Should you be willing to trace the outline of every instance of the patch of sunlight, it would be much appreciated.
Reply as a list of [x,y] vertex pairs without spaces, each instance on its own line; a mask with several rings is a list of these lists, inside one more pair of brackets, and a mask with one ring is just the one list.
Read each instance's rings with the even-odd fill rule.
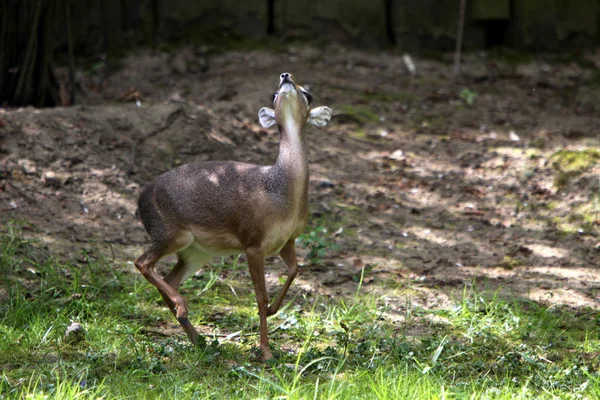
[[566,282],[584,282],[588,283],[595,282],[600,282],[600,271],[594,269],[572,268],[566,268],[563,266],[558,266],[554,267],[550,266],[544,266],[534,267],[530,266],[523,270],[523,272],[531,273],[539,275],[540,277],[547,276],[552,276],[554,282],[557,278]]
[[533,251],[535,255],[546,258],[554,258],[552,257],[560,258],[567,257],[569,254],[568,250],[561,248],[553,247],[540,244],[527,244],[526,247]]
[[444,230],[433,230],[429,228],[423,227],[415,227],[405,230],[411,233],[418,238],[423,240],[437,244],[441,246],[453,246],[457,245],[457,241],[448,237],[444,232]]
[[488,150],[499,154],[507,156],[516,157],[524,156],[525,152],[522,148],[518,147],[509,147],[504,146],[500,147],[496,147],[492,149]]
[[[590,299],[585,295],[576,291],[566,288],[549,289],[535,288],[531,288],[529,292],[529,299],[538,302],[550,302],[557,305],[565,305],[575,307],[590,306]],[[592,302],[591,308],[598,308],[600,305],[596,300],[595,304]]]

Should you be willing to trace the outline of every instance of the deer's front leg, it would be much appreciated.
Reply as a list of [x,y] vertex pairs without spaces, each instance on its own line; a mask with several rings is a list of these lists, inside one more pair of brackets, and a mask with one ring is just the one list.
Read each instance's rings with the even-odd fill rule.
[[267,319],[268,297],[266,287],[264,271],[264,254],[261,249],[246,249],[249,266],[249,270],[254,286],[259,311],[260,329],[260,348],[263,361],[265,361],[273,358],[273,356],[268,341]]

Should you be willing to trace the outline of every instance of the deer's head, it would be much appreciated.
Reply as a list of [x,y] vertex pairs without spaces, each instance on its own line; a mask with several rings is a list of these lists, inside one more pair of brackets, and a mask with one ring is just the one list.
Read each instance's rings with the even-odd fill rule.
[[279,89],[273,96],[274,109],[266,107],[261,108],[258,114],[261,125],[266,128],[270,127],[277,124],[280,129],[288,127],[291,124],[302,129],[306,123],[321,127],[325,126],[331,118],[331,109],[327,107],[323,106],[310,109],[313,96],[301,86],[296,83],[292,75],[288,73],[282,73],[280,77]]

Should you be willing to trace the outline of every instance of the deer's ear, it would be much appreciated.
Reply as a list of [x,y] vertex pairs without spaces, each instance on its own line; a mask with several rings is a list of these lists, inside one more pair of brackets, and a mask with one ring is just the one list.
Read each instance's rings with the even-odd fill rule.
[[324,127],[328,123],[332,116],[332,112],[330,108],[325,106],[315,108],[310,111],[310,115],[308,121],[311,124],[320,127]]
[[259,111],[258,115],[260,124],[265,128],[268,128],[276,124],[275,115],[275,113],[273,109],[266,107],[262,107]]

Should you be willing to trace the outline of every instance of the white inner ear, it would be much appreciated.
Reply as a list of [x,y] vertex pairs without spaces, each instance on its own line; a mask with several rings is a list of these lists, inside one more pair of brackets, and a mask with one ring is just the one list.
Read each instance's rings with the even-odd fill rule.
[[313,109],[310,112],[308,123],[320,127],[324,127],[328,123],[332,116],[332,112],[330,108],[325,106],[321,106]]
[[264,107],[260,109],[258,113],[259,121],[262,127],[267,128],[268,128],[276,124],[275,115],[275,113],[273,109],[266,107]]

